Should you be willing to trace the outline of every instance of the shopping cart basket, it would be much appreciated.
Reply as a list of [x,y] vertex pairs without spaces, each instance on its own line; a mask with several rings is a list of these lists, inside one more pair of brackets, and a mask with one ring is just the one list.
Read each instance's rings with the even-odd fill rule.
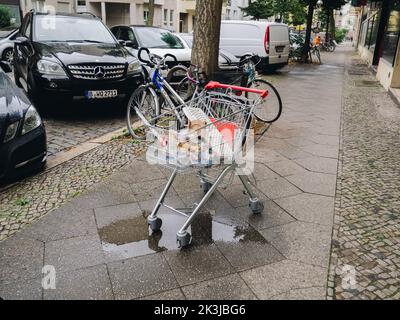
[[[243,155],[246,151],[246,142],[250,134],[254,109],[268,96],[268,91],[221,84],[217,82],[210,82],[201,93],[188,104],[182,107],[182,113],[186,119],[186,128],[179,130],[168,130],[157,125],[158,119],[142,119],[148,126],[152,135],[156,137],[155,141],[148,149],[146,156],[149,162],[171,168],[173,172],[168,181],[147,221],[152,231],[156,232],[161,229],[162,221],[157,215],[161,205],[188,218],[177,234],[177,241],[181,249],[191,244],[192,238],[188,231],[193,220],[207,201],[222,183],[227,174],[236,172],[249,196],[249,207],[254,214],[262,213],[264,206],[253,191],[249,178],[241,170],[243,163]],[[177,209],[167,205],[164,201],[177,175],[190,170],[197,170],[203,190],[205,194],[199,203],[194,205],[190,213],[183,212],[184,209]],[[221,170],[216,177],[211,177],[203,172],[214,167]],[[257,98],[253,100],[245,97],[244,92],[257,93]]]

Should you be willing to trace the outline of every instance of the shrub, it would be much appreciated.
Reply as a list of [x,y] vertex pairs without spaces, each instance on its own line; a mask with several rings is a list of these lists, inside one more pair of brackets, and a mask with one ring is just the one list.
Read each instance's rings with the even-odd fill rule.
[[338,28],[340,29],[336,30],[336,42],[340,44],[341,43],[344,41],[347,35],[349,30],[346,28]]
[[3,6],[0,5],[0,28],[2,28],[9,27],[11,24],[11,13],[9,9],[7,7]]

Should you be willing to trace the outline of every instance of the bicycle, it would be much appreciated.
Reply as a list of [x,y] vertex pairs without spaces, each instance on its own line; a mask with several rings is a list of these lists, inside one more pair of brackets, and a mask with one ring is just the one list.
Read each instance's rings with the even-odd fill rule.
[[[154,119],[158,117],[157,123],[151,123],[161,128],[170,128],[172,122],[177,126],[182,125],[183,121],[181,114],[178,110],[177,106],[185,104],[185,102],[166,80],[162,76],[161,71],[167,69],[166,59],[171,58],[176,61],[176,57],[171,54],[166,54],[163,58],[152,53],[146,48],[141,48],[138,53],[139,60],[151,70],[145,72],[146,83],[138,87],[131,96],[127,108],[127,124],[129,132],[134,139],[143,140],[146,138],[146,119]],[[144,52],[148,53],[149,60],[143,59],[142,54]],[[136,115],[140,116],[138,121]]]
[[330,40],[325,42],[321,45],[321,47],[322,49],[328,52],[334,52],[336,48],[336,41],[334,40]]
[[[269,98],[264,100],[262,104],[258,105],[254,111],[254,115],[258,121],[266,123],[272,123],[278,120],[282,113],[282,100],[278,91],[271,83],[265,80],[258,78],[258,74],[256,68],[261,59],[256,55],[248,55],[241,58],[238,69],[243,71],[243,74],[233,82],[237,82],[247,87],[262,90],[267,90],[269,93]],[[207,76],[203,73],[199,72],[199,68],[193,64],[188,70],[186,78],[184,78],[178,86],[176,92],[186,101],[188,101],[196,96],[196,94],[202,90],[207,82]],[[243,84],[243,75],[248,79]],[[246,93],[247,97],[252,93]]]
[[319,64],[322,64],[321,55],[320,51],[319,46],[315,45],[311,45],[310,47],[309,54],[309,58],[312,64],[313,62],[313,56],[317,58]]

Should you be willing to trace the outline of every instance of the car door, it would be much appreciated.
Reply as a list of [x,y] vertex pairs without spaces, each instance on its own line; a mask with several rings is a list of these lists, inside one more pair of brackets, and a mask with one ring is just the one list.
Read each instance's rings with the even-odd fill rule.
[[30,41],[27,43],[15,43],[15,58],[14,56],[15,66],[20,76],[25,82],[27,82],[28,74],[29,62],[31,57],[33,53],[32,42],[32,16],[28,14],[22,24],[19,36],[21,37],[25,37]]
[[288,62],[289,53],[290,47],[289,34],[288,27],[284,25],[270,25],[270,54],[269,56],[270,64],[284,64]]

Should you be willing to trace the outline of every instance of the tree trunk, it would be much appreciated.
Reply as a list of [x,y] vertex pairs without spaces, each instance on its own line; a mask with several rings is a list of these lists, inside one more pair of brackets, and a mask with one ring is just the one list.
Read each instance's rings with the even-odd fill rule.
[[336,27],[334,15],[334,10],[332,9],[330,13],[330,31],[331,39],[334,40],[336,39]]
[[310,1],[310,3],[308,7],[307,26],[306,32],[305,43],[303,48],[302,61],[307,64],[309,57],[310,44],[311,36],[311,31],[313,20],[314,12],[314,8],[315,4],[314,1]]
[[329,33],[330,27],[330,8],[329,10],[328,8],[327,13],[326,29],[325,42],[328,42],[330,39]]
[[154,14],[155,4],[155,0],[149,0],[149,6],[148,4],[149,12],[147,23],[148,26],[153,26],[154,20]]
[[196,13],[195,11],[196,23],[194,29],[194,42],[192,52],[192,63],[200,67],[202,72],[204,72],[208,75],[214,72],[218,71],[218,66],[221,20],[222,8],[223,0],[197,0],[196,3]]

